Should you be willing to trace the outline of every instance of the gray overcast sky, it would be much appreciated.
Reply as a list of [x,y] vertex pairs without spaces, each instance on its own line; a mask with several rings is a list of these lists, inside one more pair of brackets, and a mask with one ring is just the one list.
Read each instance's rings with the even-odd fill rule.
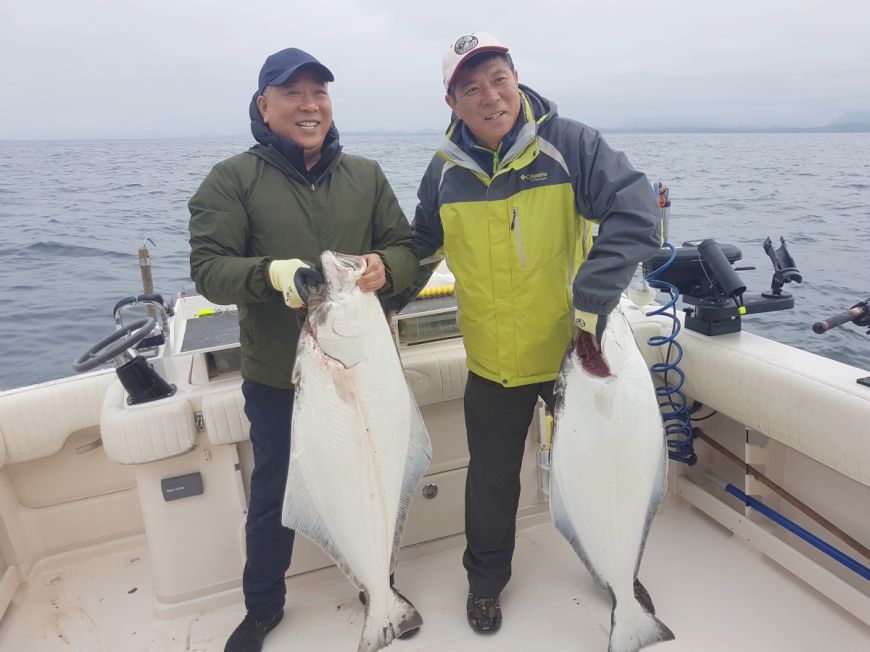
[[834,120],[847,111],[870,110],[870,2],[859,0],[740,0],[716,1],[564,0],[553,2],[510,0],[492,3],[449,0],[405,0],[310,2],[267,0],[0,0],[0,139],[237,135],[248,134],[247,106],[265,55],[291,45],[310,51],[332,69],[337,79],[332,88],[336,123],[341,131],[443,129],[449,116],[440,82],[440,59],[449,42],[466,31],[482,30],[494,33],[510,47],[522,81],[557,102],[561,113],[597,127],[707,125],[712,126],[818,126]]

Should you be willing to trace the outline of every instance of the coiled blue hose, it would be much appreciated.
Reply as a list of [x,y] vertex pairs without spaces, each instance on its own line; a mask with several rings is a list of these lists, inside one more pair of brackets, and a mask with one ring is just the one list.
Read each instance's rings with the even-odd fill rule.
[[[681,324],[676,315],[676,305],[680,296],[679,290],[675,285],[657,278],[662,272],[670,267],[676,257],[676,248],[666,241],[662,246],[671,252],[667,261],[657,269],[647,274],[645,278],[651,287],[668,292],[670,300],[652,312],[646,312],[646,316],[663,315],[672,320],[672,329],[669,335],[657,335],[647,339],[649,346],[669,346],[663,357],[666,362],[656,363],[650,367],[652,372],[662,375],[663,384],[656,389],[665,429],[665,435],[669,459],[691,465],[697,463],[697,456],[694,451],[691,416],[687,408],[687,399],[682,390],[685,380],[684,372],[678,367],[683,355],[683,350],[676,338],[681,329]],[[676,383],[672,384],[668,377],[670,373],[676,375]]]

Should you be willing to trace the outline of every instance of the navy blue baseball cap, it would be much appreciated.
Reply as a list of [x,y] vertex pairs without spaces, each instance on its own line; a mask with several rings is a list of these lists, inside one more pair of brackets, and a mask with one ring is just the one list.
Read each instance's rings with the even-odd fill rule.
[[330,82],[335,81],[332,72],[310,54],[297,48],[287,48],[271,55],[267,58],[260,71],[258,82],[258,90],[261,95],[268,85],[282,85],[294,72],[303,67],[307,67],[315,71],[322,76],[324,80]]

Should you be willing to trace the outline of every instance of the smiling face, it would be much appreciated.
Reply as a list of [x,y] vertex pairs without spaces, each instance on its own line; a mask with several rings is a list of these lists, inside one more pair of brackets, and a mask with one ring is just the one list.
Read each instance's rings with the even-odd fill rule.
[[273,86],[267,86],[262,95],[257,98],[257,104],[264,121],[272,131],[291,140],[303,149],[306,167],[310,169],[319,160],[323,144],[328,131],[332,124],[332,106],[327,87],[327,83],[313,70],[302,68],[293,73],[284,84]]
[[447,103],[457,116],[469,128],[478,144],[492,150],[496,150],[503,138],[510,132],[518,118],[520,107],[520,99],[517,74],[503,57],[493,57],[474,67],[464,66],[455,76],[451,87],[453,92],[445,97]]

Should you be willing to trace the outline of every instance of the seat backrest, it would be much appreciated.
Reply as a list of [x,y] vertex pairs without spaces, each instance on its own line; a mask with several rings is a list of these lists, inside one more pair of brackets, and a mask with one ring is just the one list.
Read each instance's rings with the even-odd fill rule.
[[75,433],[99,425],[104,393],[116,375],[110,371],[63,379],[45,384],[8,391],[0,394],[0,467],[4,462],[10,464],[32,460],[52,455],[60,451],[69,437]]

